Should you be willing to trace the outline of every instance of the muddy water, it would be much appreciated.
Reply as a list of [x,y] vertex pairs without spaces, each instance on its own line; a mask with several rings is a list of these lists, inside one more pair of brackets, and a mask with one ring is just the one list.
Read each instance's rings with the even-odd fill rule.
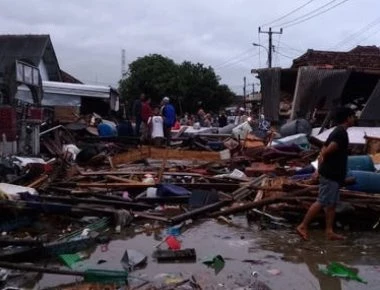
[[[260,230],[254,225],[247,225],[245,218],[238,218],[234,221],[238,226],[228,226],[212,220],[207,220],[193,224],[178,238],[182,240],[182,248],[195,248],[197,253],[197,262],[188,264],[158,264],[152,257],[154,248],[165,234],[164,230],[157,234],[143,233],[139,234],[129,233],[115,237],[106,250],[100,246],[93,249],[90,257],[77,267],[84,267],[121,270],[120,260],[126,249],[135,249],[148,256],[148,262],[145,268],[134,271],[131,275],[143,279],[157,281],[169,273],[176,277],[188,278],[192,274],[204,289],[322,289],[326,290],[367,289],[380,289],[380,258],[379,233],[345,233],[348,238],[345,242],[330,242],[325,240],[322,231],[316,230],[311,232],[312,241],[303,242],[290,229]],[[330,278],[319,272],[318,265],[324,265],[332,261],[336,261],[344,263],[358,270],[361,277],[369,283],[365,285],[354,281],[348,281],[337,278]],[[52,275],[43,275],[37,283],[36,288],[45,288],[74,282],[75,278]],[[203,265],[201,261],[205,256],[219,255],[223,256],[225,260],[225,268],[216,276],[214,270]],[[136,285],[142,284],[140,280],[133,280]],[[97,264],[100,260],[107,261],[99,265]],[[257,273],[256,277],[252,276],[253,271]],[[262,288],[256,286],[260,284]]]

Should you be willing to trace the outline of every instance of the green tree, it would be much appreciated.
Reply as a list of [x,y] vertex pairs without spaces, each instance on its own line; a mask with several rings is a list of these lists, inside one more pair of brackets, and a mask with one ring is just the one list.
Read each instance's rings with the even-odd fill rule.
[[127,100],[130,101],[138,97],[142,93],[144,93],[151,98],[155,102],[159,102],[160,98],[167,95],[174,95],[175,90],[178,66],[170,59],[156,54],[140,57],[129,65],[129,69],[126,78],[119,81],[119,89],[122,97]]
[[139,58],[130,64],[128,73],[125,79],[121,80],[119,84],[119,89],[122,96],[129,101],[139,96],[140,93],[144,93],[151,97],[154,103],[158,103],[164,95],[171,97],[173,104],[178,108],[180,113],[189,112],[195,112],[201,102],[204,109],[208,111],[216,111],[230,104],[233,99],[234,95],[227,86],[219,83],[220,79],[215,73],[212,67],[205,67],[203,64],[186,61],[181,64],[176,64],[173,60],[156,54]]

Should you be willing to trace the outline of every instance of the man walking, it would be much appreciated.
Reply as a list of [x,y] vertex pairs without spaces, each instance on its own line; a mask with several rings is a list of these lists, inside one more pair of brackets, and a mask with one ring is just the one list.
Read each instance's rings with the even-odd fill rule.
[[174,125],[176,121],[176,114],[174,106],[170,104],[170,100],[168,97],[164,97],[162,101],[163,105],[162,110],[162,115],[164,119],[164,135],[166,139],[166,144],[170,146],[171,134],[171,129]]
[[326,235],[329,240],[339,240],[344,239],[344,237],[335,233],[333,229],[335,214],[335,210],[336,206],[339,201],[339,187],[344,181],[346,177],[347,169],[348,146],[349,142],[347,131],[348,128],[354,125],[355,119],[355,115],[354,111],[348,108],[340,108],[336,114],[336,121],[339,125],[335,128],[326,141],[321,151],[318,159],[319,163],[319,182],[320,182],[318,199],[309,209],[302,222],[297,228],[297,232],[303,239],[308,240],[308,226],[313,219],[318,215],[322,208],[324,209],[326,218]]

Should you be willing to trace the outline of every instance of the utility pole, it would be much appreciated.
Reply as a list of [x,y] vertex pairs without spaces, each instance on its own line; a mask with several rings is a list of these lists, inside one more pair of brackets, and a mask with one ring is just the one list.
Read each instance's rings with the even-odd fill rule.
[[121,77],[123,80],[126,74],[126,50],[124,49],[122,49],[121,54]]
[[269,42],[268,47],[268,68],[271,68],[272,66],[272,50],[273,52],[272,35],[274,34],[282,34],[283,30],[281,27],[280,31],[272,31],[272,30],[271,26],[268,31],[263,31],[262,32],[261,27],[259,27],[259,33],[263,33],[268,34],[268,38]]
[[244,108],[246,108],[246,77],[244,77],[243,80],[244,83],[243,88],[243,96],[244,104]]
[[252,83],[252,94],[254,97],[255,89],[255,85],[256,84]]

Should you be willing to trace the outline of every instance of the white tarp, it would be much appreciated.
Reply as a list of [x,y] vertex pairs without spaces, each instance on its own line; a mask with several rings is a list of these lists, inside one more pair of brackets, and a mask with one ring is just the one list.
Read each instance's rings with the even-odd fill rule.
[[[378,127],[352,127],[347,130],[349,137],[349,143],[352,144],[365,144],[365,140],[363,136],[376,137],[380,138],[380,128]],[[316,134],[319,132],[319,128],[315,128],[317,129],[313,129],[312,136],[316,137],[319,141],[325,142],[327,139],[329,135],[334,129],[335,128],[331,128],[325,131],[318,135]]]
[[8,199],[13,200],[19,200],[20,198],[19,194],[18,193],[28,192],[29,193],[32,195],[38,195],[38,192],[33,188],[16,185],[12,184],[4,183],[0,183],[0,194],[6,195]]

